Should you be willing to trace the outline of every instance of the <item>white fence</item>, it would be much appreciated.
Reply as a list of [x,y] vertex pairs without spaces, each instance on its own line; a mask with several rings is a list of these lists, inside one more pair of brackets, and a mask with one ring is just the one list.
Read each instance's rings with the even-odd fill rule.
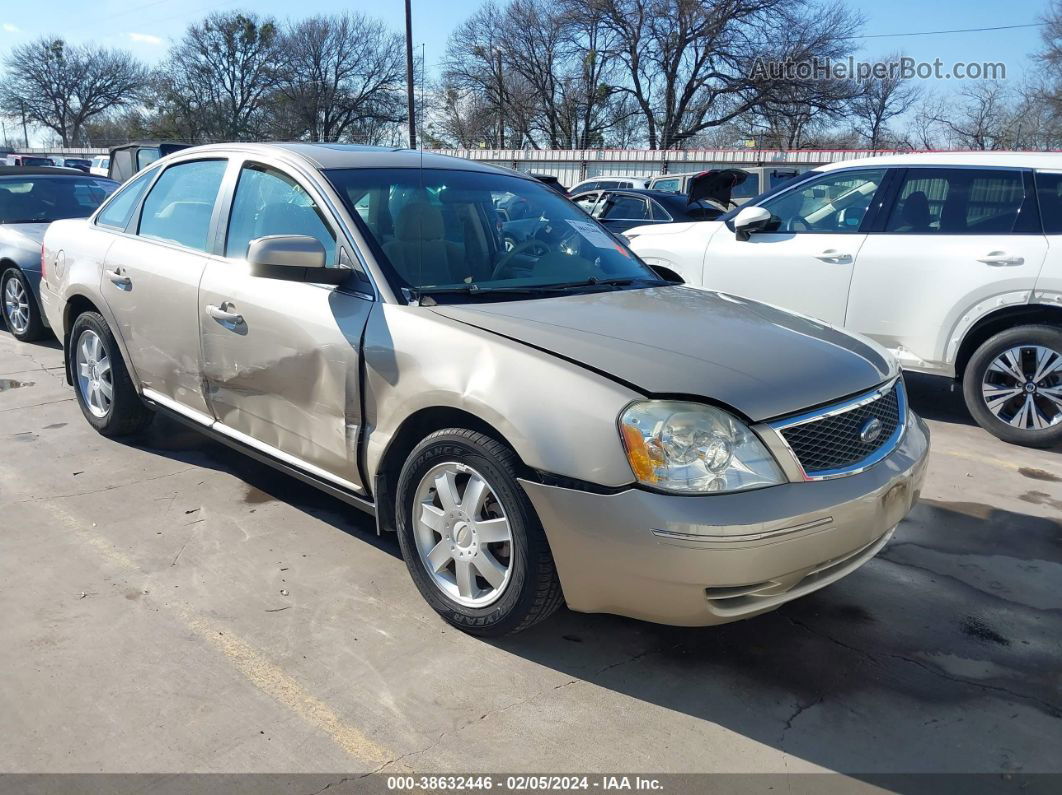
[[[569,186],[589,177],[626,175],[647,177],[659,174],[690,172],[728,165],[743,166],[777,166],[805,170],[828,163],[893,153],[879,150],[787,150],[725,149],[658,150],[639,149],[564,150],[444,149],[435,152],[525,171],[556,176],[562,183]],[[21,151],[35,154],[85,156],[108,153],[105,148],[81,148],[47,149],[38,148]]]

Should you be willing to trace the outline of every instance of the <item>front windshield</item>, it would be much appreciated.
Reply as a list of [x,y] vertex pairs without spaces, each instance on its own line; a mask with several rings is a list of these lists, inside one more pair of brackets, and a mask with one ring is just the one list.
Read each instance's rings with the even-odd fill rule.
[[377,256],[399,286],[413,289],[419,294],[538,291],[573,285],[617,284],[628,285],[658,284],[661,280],[622,244],[568,200],[537,181],[493,173],[444,169],[343,169],[325,173],[375,246]]
[[111,180],[86,176],[29,175],[0,178],[0,223],[44,223],[62,219],[87,217],[118,187],[118,183]]

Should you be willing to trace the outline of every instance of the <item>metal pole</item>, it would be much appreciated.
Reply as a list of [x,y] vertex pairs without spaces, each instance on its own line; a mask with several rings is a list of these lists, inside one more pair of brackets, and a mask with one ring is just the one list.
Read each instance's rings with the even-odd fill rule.
[[498,149],[504,149],[504,113],[503,109],[504,93],[504,89],[502,59],[502,54],[500,48],[495,48],[495,52],[497,57],[497,61],[499,88],[498,111]]
[[411,0],[405,0],[406,42],[407,91],[408,131],[410,149],[416,148],[416,126],[414,84],[413,48],[412,37],[411,8]]
[[20,100],[20,104],[21,118],[24,136],[24,146],[28,151],[29,147],[27,125],[24,102]]

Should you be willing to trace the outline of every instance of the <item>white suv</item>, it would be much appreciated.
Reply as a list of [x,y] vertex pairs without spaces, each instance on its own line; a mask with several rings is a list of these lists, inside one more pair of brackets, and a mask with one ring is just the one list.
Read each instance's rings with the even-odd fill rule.
[[890,348],[905,369],[949,376],[962,382],[967,407],[980,425],[1003,440],[1043,448],[1062,442],[1062,155],[1027,153],[930,153],[879,157],[824,166],[766,192],[716,221],[640,227],[625,232],[636,252],[649,264],[671,268],[691,285],[752,298],[793,310],[868,336]]

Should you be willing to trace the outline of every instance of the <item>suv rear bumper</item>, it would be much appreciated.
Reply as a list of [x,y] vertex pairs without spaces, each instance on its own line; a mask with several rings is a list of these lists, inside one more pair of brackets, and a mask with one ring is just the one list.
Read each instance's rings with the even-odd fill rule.
[[598,494],[521,480],[545,527],[569,608],[577,611],[613,613],[661,623],[694,626],[717,624],[754,616],[836,581],[865,563],[887,543],[897,525],[917,500],[924,480],[930,435],[923,421],[912,413],[904,436],[890,456],[858,475],[822,481],[794,483],[734,494],[703,496],[667,495],[634,488],[615,494]]

